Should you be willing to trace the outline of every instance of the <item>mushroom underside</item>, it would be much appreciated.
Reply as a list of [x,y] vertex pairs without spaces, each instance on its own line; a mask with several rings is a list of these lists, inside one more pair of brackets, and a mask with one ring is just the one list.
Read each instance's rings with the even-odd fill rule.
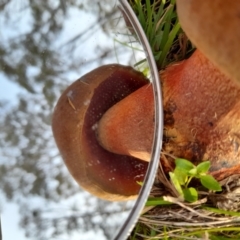
[[81,187],[93,194],[101,198],[112,201],[132,199],[136,197],[141,187],[138,182],[143,182],[146,171],[147,171],[148,163],[133,157],[116,154],[110,152],[101,147],[97,140],[96,131],[98,127],[98,122],[106,111],[112,106],[139,88],[149,83],[142,73],[137,72],[130,67],[114,64],[100,67],[85,75],[68,87],[62,94],[54,110],[52,122],[52,127],[55,140],[66,165],[71,174]]

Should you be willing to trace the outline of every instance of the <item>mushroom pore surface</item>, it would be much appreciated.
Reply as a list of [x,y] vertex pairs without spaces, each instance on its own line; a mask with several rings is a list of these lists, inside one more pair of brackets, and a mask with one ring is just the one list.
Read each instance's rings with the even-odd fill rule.
[[52,127],[55,140],[66,165],[71,174],[81,187],[93,194],[101,198],[112,201],[132,199],[136,197],[140,189],[139,181],[143,181],[148,165],[147,163],[133,157],[116,154],[109,152],[100,146],[96,138],[96,131],[98,126],[98,122],[102,116],[109,108],[128,95],[149,82],[142,74],[129,67],[116,64],[111,64],[100,67],[83,76],[66,89],[62,94],[54,110],[52,122]]

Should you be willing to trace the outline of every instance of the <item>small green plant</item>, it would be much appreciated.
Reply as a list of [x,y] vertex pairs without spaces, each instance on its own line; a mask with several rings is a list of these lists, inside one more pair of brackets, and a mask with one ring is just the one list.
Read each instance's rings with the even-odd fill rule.
[[209,190],[216,191],[221,191],[222,189],[220,185],[214,178],[214,177],[208,174],[208,171],[210,167],[210,163],[211,162],[207,161],[202,162],[196,166],[192,163],[189,161],[185,159],[178,158],[174,160],[176,165],[174,171],[169,173],[171,181],[174,186],[179,194],[181,198],[189,202],[193,202],[197,200],[198,200],[198,191],[193,187],[189,187],[189,184],[193,178],[198,179],[199,179],[202,185],[203,186]]
[[130,0],[130,3],[140,22],[147,37],[157,64],[160,70],[165,67],[175,59],[169,59],[169,54],[173,49],[175,45],[179,40],[178,36],[182,33],[182,31],[177,17],[175,0],[167,0],[163,1],[159,0],[150,1],[150,0],[143,1],[139,0]]

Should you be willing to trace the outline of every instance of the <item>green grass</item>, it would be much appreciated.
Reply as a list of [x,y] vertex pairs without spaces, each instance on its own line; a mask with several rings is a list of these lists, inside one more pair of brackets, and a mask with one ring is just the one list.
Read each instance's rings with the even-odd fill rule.
[[[204,186],[205,191],[201,191],[203,186],[199,185],[194,185],[194,187],[198,193],[198,197],[194,202],[190,202],[182,197],[180,193],[178,196],[172,197],[170,191],[166,191],[167,185],[157,179],[160,183],[152,189],[151,195],[146,203],[144,211],[140,217],[136,226],[128,240],[155,239],[166,239],[170,240],[177,239],[209,239],[213,240],[218,239],[240,239],[240,213],[237,211],[240,207],[239,195],[238,191],[234,192],[236,185],[232,185],[235,180],[230,177],[229,179],[218,183],[219,185],[214,191],[212,188],[212,180]],[[195,166],[190,162],[184,159],[175,158],[176,162],[176,169],[180,167],[187,172],[193,172],[190,170],[194,169],[199,170],[195,172],[193,177],[197,180],[206,174],[210,166],[209,162],[200,163],[199,165]],[[228,209],[220,209],[215,206],[224,202],[228,204],[226,205],[222,204],[223,208],[227,206]],[[178,190],[176,184],[169,177],[169,181],[174,189]],[[234,203],[235,205],[237,210],[232,210]],[[223,191],[218,194],[219,187]]]
[[[202,215],[201,218],[197,218],[191,211],[187,211],[183,207],[182,209],[173,204],[166,207],[165,203],[162,204],[162,201],[159,201],[159,204],[156,208],[156,201],[154,201],[154,206],[151,210],[144,213],[140,218],[134,230],[128,240],[155,239],[165,239],[169,240],[178,239],[213,239],[211,240],[220,239],[240,239],[240,214],[233,211],[225,211],[214,208],[203,207],[200,203],[198,206],[187,207],[192,209]],[[174,214],[179,215],[177,220],[176,218],[174,222]],[[179,218],[181,214],[182,219]]]
[[183,59],[192,52],[193,48],[189,41],[187,39],[181,28],[177,17],[175,0],[169,0],[163,1],[159,0],[153,1],[148,0],[144,1],[136,0],[130,0],[130,3],[139,20],[148,39],[156,62],[159,69],[163,69],[169,64]]

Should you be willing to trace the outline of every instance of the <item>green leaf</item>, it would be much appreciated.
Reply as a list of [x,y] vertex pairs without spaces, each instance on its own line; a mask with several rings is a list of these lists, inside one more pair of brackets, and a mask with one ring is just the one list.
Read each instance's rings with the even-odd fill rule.
[[146,31],[147,29],[146,35],[150,37],[152,35],[150,34],[154,32],[153,29],[152,18],[153,12],[151,7],[151,3],[150,1],[146,1],[147,18],[148,23],[147,27]]
[[164,48],[168,40],[171,27],[171,16],[174,9],[174,6],[170,4],[166,9],[161,19],[162,25],[164,28],[163,35],[160,47],[161,49],[165,49]]
[[172,183],[180,195],[183,196],[183,193],[182,188],[175,174],[171,172],[169,172],[170,178]]
[[203,209],[205,209],[214,213],[221,214],[223,214],[227,216],[235,216],[240,217],[240,213],[239,212],[224,210],[216,208],[208,207],[203,207]]
[[189,202],[194,202],[198,200],[198,193],[196,189],[191,187],[189,187],[191,188],[183,189],[184,199]]
[[205,161],[203,162],[199,164],[198,164],[196,168],[197,168],[197,172],[198,174],[207,173],[210,167],[210,161]]
[[195,167],[188,172],[190,176],[198,177],[196,176],[197,174],[197,168]]
[[[159,62],[160,62],[162,66],[164,66],[164,62],[166,59],[166,57],[169,51],[172,46],[174,38],[178,35],[177,34],[181,27],[179,21],[173,28],[169,34],[168,37],[168,39],[162,51],[161,58],[160,56]],[[165,29],[164,30],[165,32]]]
[[222,189],[220,184],[210,175],[204,175],[200,177],[201,184],[205,187],[210,190],[217,191],[221,191]]
[[187,174],[188,172],[183,169],[182,169],[178,167],[177,166],[174,170],[174,173],[180,185],[185,185],[185,184],[187,181],[188,176]]
[[[230,237],[231,238],[227,237],[219,236],[220,235],[215,236],[211,234],[211,238],[209,239],[214,240],[231,240],[234,238]],[[235,237],[235,239],[236,239],[236,238]]]
[[136,181],[137,184],[141,186],[143,186],[143,182],[139,181]]
[[154,206],[165,205],[169,205],[173,204],[167,201],[163,200],[163,197],[158,197],[160,198],[148,198],[147,202],[146,202],[145,206]]
[[183,169],[187,171],[187,172],[196,167],[195,166],[195,165],[189,161],[185,159],[179,158],[175,159],[176,168],[177,167],[181,168]]

